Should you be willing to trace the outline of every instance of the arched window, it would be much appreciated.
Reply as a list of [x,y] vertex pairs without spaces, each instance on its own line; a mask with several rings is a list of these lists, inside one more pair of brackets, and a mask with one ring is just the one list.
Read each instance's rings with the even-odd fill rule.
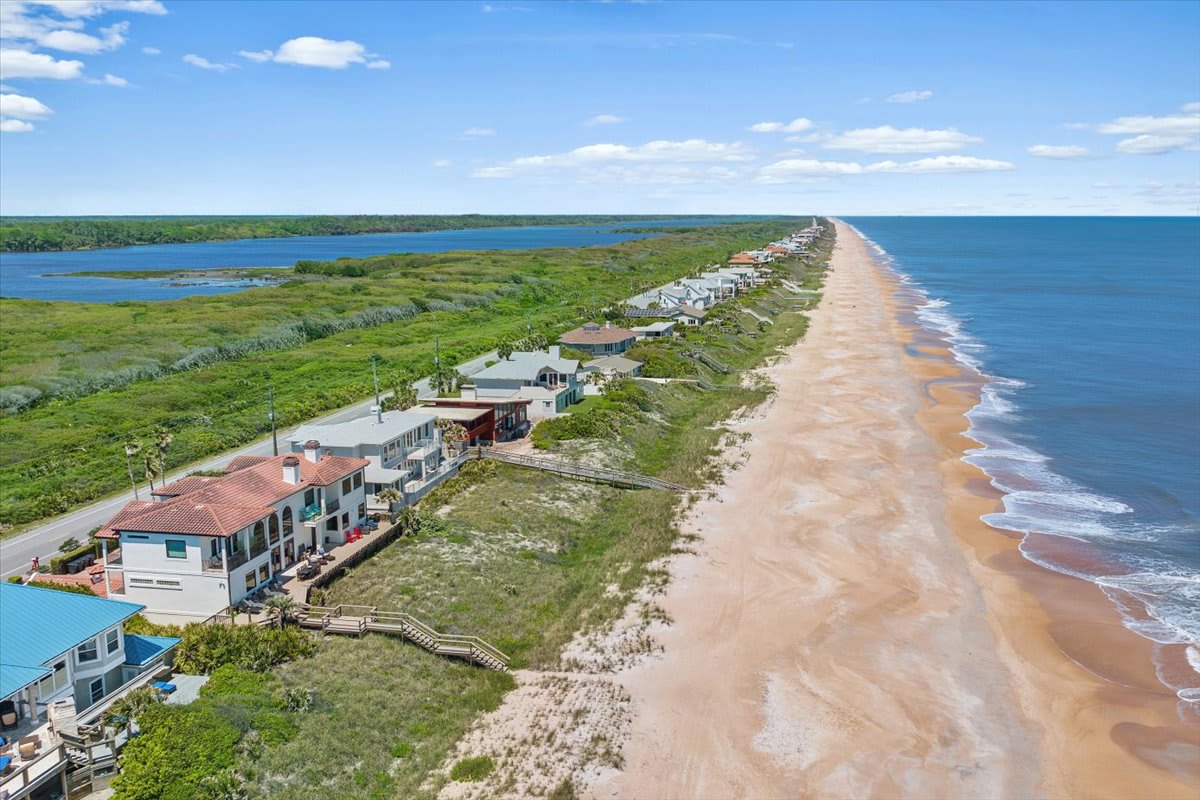
[[290,506],[284,509],[282,517],[282,524],[283,534],[284,538],[292,536],[294,531],[293,522],[293,514]]
[[262,552],[266,549],[265,528],[261,520],[255,523],[251,539],[251,558]]
[[269,528],[269,539],[271,544],[278,543],[280,536],[280,528],[278,516],[273,514],[268,518]]

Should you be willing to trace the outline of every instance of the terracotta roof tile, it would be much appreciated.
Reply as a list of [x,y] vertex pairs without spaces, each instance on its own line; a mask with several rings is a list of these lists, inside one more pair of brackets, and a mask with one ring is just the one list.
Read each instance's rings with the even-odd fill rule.
[[[132,501],[123,508],[98,535],[114,539],[116,531],[136,531],[218,536],[227,536],[273,513],[273,504],[311,486],[328,486],[369,465],[367,459],[326,456],[316,463],[300,458],[300,482],[292,485],[283,479],[282,462],[295,456],[284,455],[276,457],[239,457],[256,460],[221,477],[202,482],[192,482],[194,489],[160,502]],[[187,480],[183,479],[171,485],[168,489]]]
[[217,477],[199,476],[187,476],[151,492],[152,496],[159,497],[171,497],[178,496],[192,492],[214,481],[221,480]]
[[246,455],[242,455],[232,459],[224,469],[226,473],[234,472],[263,462],[271,458],[266,456]]

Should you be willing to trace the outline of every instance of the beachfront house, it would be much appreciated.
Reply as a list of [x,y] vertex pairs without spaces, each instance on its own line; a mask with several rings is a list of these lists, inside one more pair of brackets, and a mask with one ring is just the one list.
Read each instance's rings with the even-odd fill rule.
[[569,406],[582,400],[583,392],[579,377],[579,360],[561,358],[559,346],[551,346],[548,351],[514,352],[505,360],[496,363],[470,376],[471,384],[462,386],[460,394],[461,399],[530,400],[526,413],[531,420],[556,416]]
[[716,299],[721,300],[736,297],[740,283],[740,280],[738,276],[721,269],[713,271],[707,271],[702,273],[702,277],[711,281],[716,284]]
[[672,310],[670,315],[670,319],[679,325],[688,326],[697,326],[702,325],[706,322],[707,310],[699,309],[686,305]]
[[670,338],[674,336],[676,324],[674,321],[664,320],[661,320],[650,323],[631,327],[630,330],[634,332],[639,339]]
[[425,398],[420,405],[408,410],[413,413],[429,414],[438,419],[456,423],[462,426],[466,432],[464,443],[469,446],[509,441],[523,437],[529,432],[528,409],[533,400],[519,397],[483,397],[477,396],[466,398],[443,397]]
[[372,463],[364,458],[326,455],[317,439],[304,442],[302,453],[277,456],[241,456],[231,461],[224,476],[189,476],[155,491],[153,501],[130,501],[96,536],[102,540],[107,596],[142,604],[158,616],[203,620],[241,601],[298,560],[301,549],[344,544],[349,533],[366,522],[365,469]]
[[561,344],[596,357],[624,353],[638,338],[633,332],[623,328],[613,326],[609,321],[602,326],[595,322],[589,322],[581,327],[563,334],[558,338]]
[[599,374],[609,378],[641,376],[643,363],[621,356],[607,356],[585,363],[582,368],[584,373],[590,375]]
[[[326,455],[363,459],[369,462],[364,473],[367,513],[387,513],[413,503],[451,474],[443,467],[442,435],[434,415],[414,410],[380,412],[376,407],[369,415],[350,421],[339,423],[303,426],[289,437],[292,453],[303,453],[306,441],[317,440]],[[391,488],[401,494],[401,499],[394,502],[379,499],[379,493]]]
[[0,582],[0,735],[9,743],[0,748],[0,798],[63,798],[67,792],[66,772],[73,761],[87,762],[87,751],[68,751],[62,734],[77,732],[79,720],[97,717],[110,702],[137,685],[152,680],[179,644],[179,638],[125,634],[122,623],[144,609],[141,605],[31,586]]

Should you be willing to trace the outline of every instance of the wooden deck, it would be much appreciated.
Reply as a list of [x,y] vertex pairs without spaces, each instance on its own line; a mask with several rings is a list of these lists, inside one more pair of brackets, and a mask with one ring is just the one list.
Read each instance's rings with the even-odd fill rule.
[[367,632],[387,633],[401,636],[438,655],[460,658],[493,670],[507,670],[510,658],[501,651],[478,637],[442,634],[410,615],[402,612],[381,611],[374,607],[351,605],[340,605],[333,607],[309,606],[303,609],[298,616],[298,622],[303,627],[331,633],[360,636]]

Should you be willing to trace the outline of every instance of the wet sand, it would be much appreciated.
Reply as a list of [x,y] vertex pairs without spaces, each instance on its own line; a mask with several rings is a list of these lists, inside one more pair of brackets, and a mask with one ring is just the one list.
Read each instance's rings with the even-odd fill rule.
[[806,338],[771,370],[779,396],[740,430],[750,433],[748,458],[711,500],[698,502],[684,528],[699,535],[698,555],[676,558],[663,605],[675,622],[657,634],[665,653],[615,677],[630,694],[633,722],[623,770],[591,786],[595,797],[655,798],[896,797],[921,798],[1195,798],[1200,792],[1200,729],[1179,722],[1176,698],[1154,677],[1152,645],[1125,630],[1107,599],[1091,584],[1048,571],[1020,557],[1017,539],[987,527],[978,517],[997,508],[1000,499],[981,472],[959,459],[967,446],[965,412],[978,400],[979,381],[962,373],[941,342],[912,325],[902,286],[873,263],[862,240],[841,224],[824,299]]

